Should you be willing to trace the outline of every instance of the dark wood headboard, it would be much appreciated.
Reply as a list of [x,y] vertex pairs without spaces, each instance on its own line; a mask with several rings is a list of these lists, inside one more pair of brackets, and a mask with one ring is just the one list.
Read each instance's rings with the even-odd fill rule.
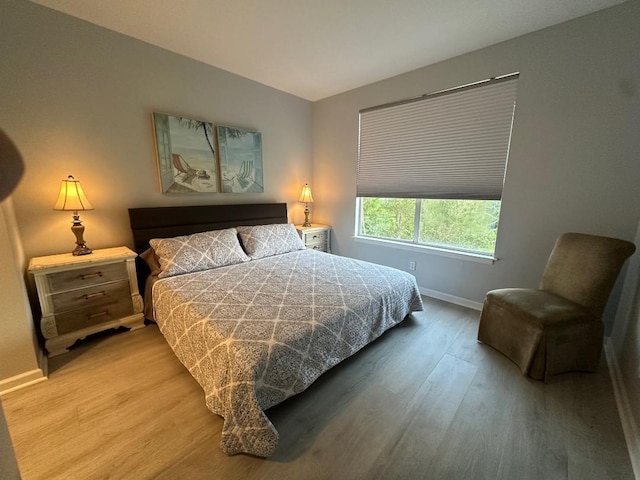
[[156,238],[167,238],[207,231],[234,227],[242,225],[261,225],[288,222],[286,203],[265,203],[257,204],[214,205],[140,208],[129,208],[130,223],[133,234],[135,250],[140,253],[149,248],[149,240]]
[[[134,242],[134,247],[137,253],[141,253],[149,248],[149,240],[156,238],[169,238],[177,236],[246,225],[262,225],[280,223],[288,223],[286,203],[264,203],[260,204],[247,204],[192,206],[133,208],[129,209],[129,216]],[[144,297],[146,279],[150,273],[149,267],[139,256],[136,260],[139,290]]]

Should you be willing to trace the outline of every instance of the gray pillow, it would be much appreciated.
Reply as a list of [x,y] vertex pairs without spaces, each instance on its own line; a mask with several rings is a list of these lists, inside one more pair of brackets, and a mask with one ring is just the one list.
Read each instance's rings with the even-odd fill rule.
[[296,230],[293,224],[273,224],[269,225],[247,226],[239,226],[237,229],[246,252],[252,259],[256,259],[290,252],[305,249],[305,247]]
[[163,239],[153,239],[149,242],[159,259],[161,271],[157,277],[162,278],[240,263],[251,260],[244,252],[238,240],[236,229],[231,228]]

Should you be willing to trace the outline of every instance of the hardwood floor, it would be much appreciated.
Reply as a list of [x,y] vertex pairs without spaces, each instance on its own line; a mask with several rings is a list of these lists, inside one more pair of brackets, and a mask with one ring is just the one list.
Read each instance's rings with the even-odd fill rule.
[[559,375],[546,385],[522,376],[517,366],[491,348],[475,342],[479,312],[431,299],[425,299],[426,311],[410,317],[369,346],[318,379],[307,391],[266,412],[280,433],[280,444],[269,460],[243,455],[228,457],[219,448],[222,419],[206,409],[202,390],[177,360],[154,324],[134,332],[104,336],[83,342],[67,354],[50,360],[50,380],[3,396],[2,401],[23,479],[421,479],[634,479],[615,403],[609,375],[603,360],[599,373]]

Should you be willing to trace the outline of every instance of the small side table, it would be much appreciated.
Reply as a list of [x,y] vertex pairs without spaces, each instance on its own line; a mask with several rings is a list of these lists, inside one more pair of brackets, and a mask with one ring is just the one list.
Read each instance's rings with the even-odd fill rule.
[[124,326],[133,330],[144,327],[143,302],[138,290],[135,265],[136,253],[125,247],[94,250],[92,254],[73,257],[72,253],[31,258],[28,271],[34,275],[42,316],[40,324],[41,331],[46,340],[45,345],[50,358],[66,352],[76,341],[94,333],[108,329]]
[[309,227],[305,227],[301,225],[296,225],[296,229],[306,247],[312,249],[329,253],[331,252],[330,243],[330,237],[331,227],[326,225],[313,224]]

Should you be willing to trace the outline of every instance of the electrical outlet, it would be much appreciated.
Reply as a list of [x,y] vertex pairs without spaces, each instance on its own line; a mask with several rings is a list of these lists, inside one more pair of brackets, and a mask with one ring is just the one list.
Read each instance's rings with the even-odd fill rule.
[[411,261],[409,264],[409,269],[413,271],[414,270],[416,269],[416,263],[415,261]]

